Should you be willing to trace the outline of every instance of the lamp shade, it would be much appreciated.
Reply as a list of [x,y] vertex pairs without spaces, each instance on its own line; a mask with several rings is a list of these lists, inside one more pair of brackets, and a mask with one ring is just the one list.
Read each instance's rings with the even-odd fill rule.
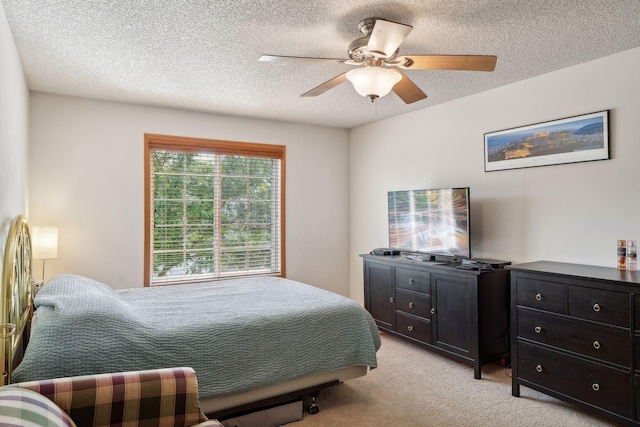
[[353,85],[356,91],[362,96],[367,97],[373,100],[379,97],[386,96],[396,83],[401,80],[402,76],[398,73],[392,70],[379,67],[365,67],[352,70],[346,73],[346,77]]
[[58,242],[58,228],[54,226],[37,226],[32,228],[31,232],[32,248],[32,255],[34,259],[50,259],[57,258]]

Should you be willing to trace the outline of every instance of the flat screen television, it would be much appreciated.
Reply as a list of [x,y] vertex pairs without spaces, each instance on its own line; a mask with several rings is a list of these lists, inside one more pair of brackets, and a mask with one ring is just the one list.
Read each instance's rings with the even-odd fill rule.
[[407,252],[435,256],[442,255],[457,258],[470,258],[470,218],[469,187],[459,188],[431,189],[420,190],[392,191],[388,193],[389,247]]

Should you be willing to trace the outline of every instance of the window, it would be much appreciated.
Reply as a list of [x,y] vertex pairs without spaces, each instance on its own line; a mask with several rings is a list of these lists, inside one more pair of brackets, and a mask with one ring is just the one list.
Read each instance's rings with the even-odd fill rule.
[[284,214],[285,146],[224,141],[145,134],[145,285],[172,284],[241,276],[266,274],[284,276]]

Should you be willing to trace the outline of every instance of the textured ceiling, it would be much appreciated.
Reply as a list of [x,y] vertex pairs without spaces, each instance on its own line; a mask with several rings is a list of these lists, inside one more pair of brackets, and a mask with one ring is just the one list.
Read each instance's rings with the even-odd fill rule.
[[[441,103],[640,46],[640,0],[424,0],[404,1],[368,0],[312,1],[240,0],[208,1],[146,0],[1,0],[19,52],[30,90],[250,117],[350,128]],[[303,98],[299,95],[351,68],[340,63],[258,63],[261,54],[347,58],[348,43],[361,36],[357,23],[371,16],[412,25],[413,29],[400,48],[400,54],[461,54],[498,55],[495,72],[406,70],[407,74],[429,97],[407,106],[393,93],[372,103],[357,94],[349,81],[317,97]]]

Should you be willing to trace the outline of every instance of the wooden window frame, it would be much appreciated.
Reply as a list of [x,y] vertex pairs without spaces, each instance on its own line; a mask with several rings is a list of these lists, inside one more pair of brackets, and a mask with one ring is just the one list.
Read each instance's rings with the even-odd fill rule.
[[[194,153],[203,152],[226,155],[238,155],[252,157],[263,157],[277,159],[281,161],[280,174],[280,247],[281,251],[280,258],[280,272],[279,277],[286,277],[285,211],[286,165],[286,146],[279,145],[207,139],[188,137],[153,134],[144,134],[144,141],[144,280],[144,287],[151,286],[151,280],[153,268],[152,263],[151,231],[153,226],[153,218],[150,204],[151,198],[151,168],[150,151],[155,150],[176,150]],[[213,279],[209,278],[203,279],[194,278],[193,282],[203,281],[220,280],[225,278]]]

